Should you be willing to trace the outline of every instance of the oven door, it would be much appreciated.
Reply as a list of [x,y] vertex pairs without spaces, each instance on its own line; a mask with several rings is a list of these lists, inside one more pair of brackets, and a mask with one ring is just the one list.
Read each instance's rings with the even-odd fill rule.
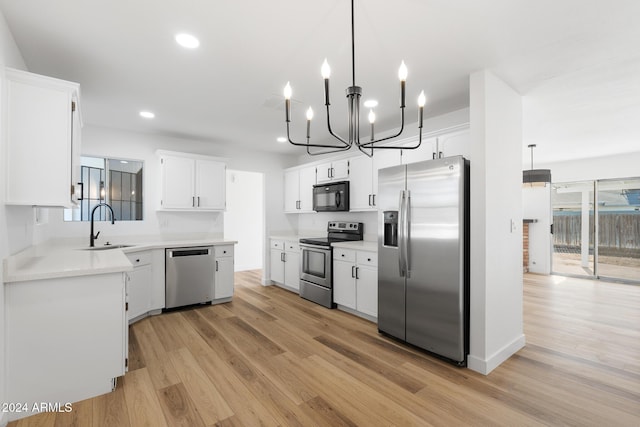
[[300,279],[314,284],[328,288],[332,288],[332,250],[330,247],[307,244],[300,244],[301,255],[300,268]]

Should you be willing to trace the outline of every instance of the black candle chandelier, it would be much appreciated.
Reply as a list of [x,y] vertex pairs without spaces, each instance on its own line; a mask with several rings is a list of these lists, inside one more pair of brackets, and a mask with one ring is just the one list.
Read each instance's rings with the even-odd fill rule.
[[[377,139],[374,136],[375,113],[371,110],[368,117],[371,125],[371,135],[369,141],[364,142],[360,141],[360,100],[363,89],[355,84],[355,49],[354,0],[351,0],[351,29],[352,51],[352,85],[345,90],[348,104],[348,135],[346,139],[338,135],[332,130],[330,118],[329,84],[330,68],[326,59],[321,68],[321,72],[324,79],[324,95],[328,130],[330,135],[337,139],[337,143],[329,144],[311,143],[310,133],[311,121],[313,117],[313,111],[310,106],[307,112],[307,124],[306,143],[297,143],[292,140],[290,134],[290,103],[292,91],[289,81],[284,89],[287,136],[288,141],[293,145],[306,147],[307,153],[311,155],[318,155],[349,150],[355,144],[361,152],[371,157],[374,149],[417,149],[422,143],[423,112],[426,99],[423,90],[418,97],[419,117],[418,121],[419,135],[418,142],[413,145],[400,147],[396,146],[382,146],[378,143],[395,138],[401,135],[404,129],[405,113],[405,86],[407,75],[407,68],[402,60],[398,75],[400,81],[401,95],[400,99],[401,121],[399,131],[393,135]],[[311,148],[323,149],[312,153]]]

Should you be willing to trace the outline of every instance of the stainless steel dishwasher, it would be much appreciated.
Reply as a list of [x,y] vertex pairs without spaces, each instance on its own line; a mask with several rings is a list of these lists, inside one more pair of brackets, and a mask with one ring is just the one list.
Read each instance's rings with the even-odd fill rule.
[[189,247],[187,248],[174,248],[165,250],[166,261],[165,268],[165,308],[167,309],[189,305],[210,302],[213,298],[215,270],[215,255],[213,247]]

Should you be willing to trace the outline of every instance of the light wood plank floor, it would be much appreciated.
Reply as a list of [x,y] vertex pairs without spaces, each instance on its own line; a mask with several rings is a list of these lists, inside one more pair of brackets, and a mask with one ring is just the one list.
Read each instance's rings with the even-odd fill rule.
[[236,293],[232,303],[170,313],[141,320],[130,328],[130,372],[121,380],[115,392],[74,404],[71,414],[42,414],[9,424],[15,426],[282,426],[541,425],[610,426],[640,426],[640,287],[551,276],[525,275],[524,297],[526,347],[487,376],[454,367],[380,336],[374,324],[340,311],[324,309],[278,287],[260,287],[260,271],[236,273]]

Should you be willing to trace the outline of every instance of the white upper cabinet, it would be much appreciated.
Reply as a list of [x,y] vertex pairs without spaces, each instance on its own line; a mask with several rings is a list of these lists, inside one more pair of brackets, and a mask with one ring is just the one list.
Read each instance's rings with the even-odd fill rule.
[[7,68],[5,97],[6,107],[6,114],[3,118],[3,126],[6,130],[7,140],[7,151],[3,168],[6,172],[6,204],[75,207],[77,200],[79,175],[80,171],[80,135],[81,121],[79,100],[80,88],[78,84],[13,69]]
[[376,210],[377,206],[376,201],[378,185],[378,170],[383,168],[400,164],[400,150],[385,150],[381,149],[374,152],[374,156],[370,158],[364,155],[359,155],[350,159],[350,167],[351,171],[350,182],[350,211],[359,211]]
[[350,211],[360,211],[373,209],[372,199],[373,189],[373,159],[365,155],[360,155],[351,159],[352,174],[351,172],[349,193],[350,197]]
[[349,159],[345,159],[341,160],[338,160],[331,162],[318,165],[316,169],[316,180],[318,184],[335,181],[340,181],[349,180],[350,174]]
[[313,212],[313,186],[316,182],[316,171],[315,167],[306,167],[287,170],[284,174],[284,213],[300,213]]
[[218,210],[224,210],[226,206],[226,166],[223,162],[210,160],[197,159],[195,169],[195,188],[196,206],[201,209]]
[[[402,164],[406,164],[413,163],[421,161],[434,159],[434,153],[437,153],[437,138],[423,138],[421,145],[415,149],[410,149],[402,150],[402,156],[401,158]],[[411,146],[415,146],[418,141],[414,141],[405,145]]]
[[447,157],[461,155],[469,160],[471,149],[470,129],[466,129],[456,132],[446,134],[438,138],[439,150],[439,157]]
[[203,210],[220,211],[225,209],[226,205],[225,189],[226,185],[226,164],[218,159],[182,153],[178,153],[159,151],[161,171],[161,181],[162,187],[160,203],[160,209],[193,210]]
[[[412,150],[402,150],[402,164],[414,163],[420,161],[452,156],[461,155],[468,158],[471,150],[470,141],[470,130],[468,128],[442,134],[436,137],[424,139],[420,147]],[[408,144],[415,145],[415,142]]]

